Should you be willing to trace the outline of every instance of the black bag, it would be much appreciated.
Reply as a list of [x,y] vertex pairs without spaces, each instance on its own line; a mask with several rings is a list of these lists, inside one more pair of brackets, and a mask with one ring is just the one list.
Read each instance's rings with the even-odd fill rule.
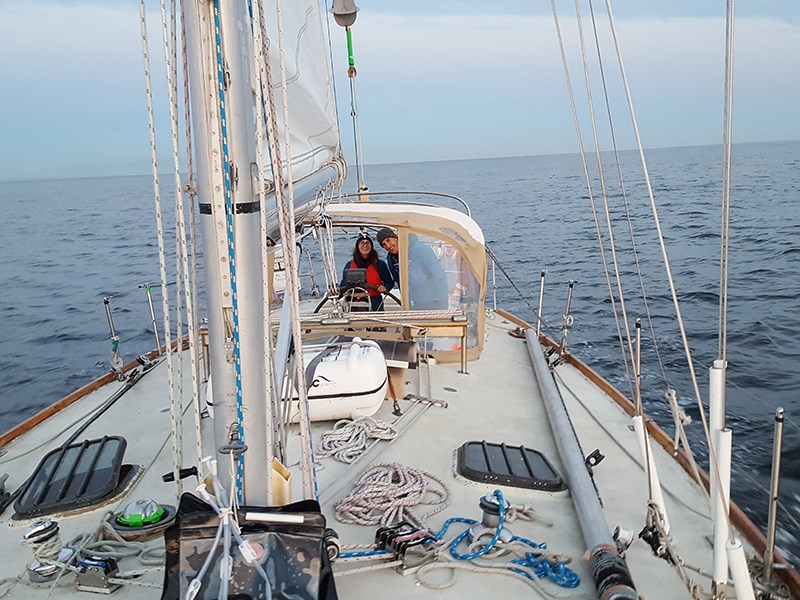
[[[325,541],[325,519],[316,500],[305,500],[282,507],[242,507],[238,510],[242,538],[250,543],[258,555],[258,561],[269,578],[272,599],[338,600]],[[212,507],[190,493],[184,493],[181,498],[175,523],[165,531],[166,563],[162,600],[183,600],[191,582],[196,578],[213,546],[220,520]],[[267,598],[266,581],[254,566],[244,560],[236,539],[231,536],[232,571],[228,584],[229,600],[254,600]],[[195,600],[214,600],[218,598],[220,585],[219,566],[222,555],[221,540],[205,575]],[[290,522],[263,522],[243,519],[246,513],[291,515]]]

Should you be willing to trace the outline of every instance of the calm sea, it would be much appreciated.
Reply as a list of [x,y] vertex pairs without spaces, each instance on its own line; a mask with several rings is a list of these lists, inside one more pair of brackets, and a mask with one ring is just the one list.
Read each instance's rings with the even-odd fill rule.
[[[148,176],[54,181],[0,183],[4,221],[0,267],[0,430],[5,430],[106,371],[111,347],[102,298],[109,297],[125,361],[155,345],[142,283],[159,282],[152,185]],[[734,497],[763,528],[766,519],[775,409],[782,406],[787,412],[783,457],[779,544],[800,556],[800,426],[800,202],[800,142],[735,145],[733,156],[730,268],[728,425],[734,430]],[[547,270],[544,316],[552,333],[558,337],[570,279],[575,281],[568,347],[626,392],[627,388],[580,159],[577,155],[550,156],[371,166],[366,168],[366,181],[372,190],[412,189],[450,192],[466,200],[512,285],[501,270],[495,271],[497,304],[531,320],[541,272]],[[650,150],[646,156],[697,371],[705,394],[708,367],[717,355],[721,155],[720,146]],[[665,380],[679,391],[679,400],[694,422],[688,427],[695,451],[705,455],[702,431],[687,371],[637,154],[623,153],[621,163],[636,247],[662,362],[645,338],[643,374],[647,411],[671,431],[673,422],[664,400]],[[646,318],[613,156],[603,156],[613,225],[629,318]],[[595,192],[606,248],[610,258],[601,194]]]

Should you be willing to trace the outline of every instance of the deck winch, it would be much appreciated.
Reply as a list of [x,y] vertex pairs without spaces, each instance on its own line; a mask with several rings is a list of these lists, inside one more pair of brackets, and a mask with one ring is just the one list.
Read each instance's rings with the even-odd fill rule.
[[493,491],[480,498],[479,502],[479,506],[483,512],[481,522],[473,525],[469,530],[468,538],[473,542],[487,536],[492,537],[493,531],[498,529],[496,544],[502,544],[511,541],[513,537],[513,533],[505,527],[503,527],[500,519],[501,511],[501,497],[502,499],[502,513],[506,514],[511,507],[510,502],[501,496],[496,495]]
[[30,581],[34,583],[40,583],[49,581],[57,577],[61,570],[56,563],[67,563],[71,561],[75,553],[71,548],[63,547],[60,539],[58,522],[50,519],[45,519],[34,522],[23,535],[23,542],[33,550],[33,559],[27,568]]

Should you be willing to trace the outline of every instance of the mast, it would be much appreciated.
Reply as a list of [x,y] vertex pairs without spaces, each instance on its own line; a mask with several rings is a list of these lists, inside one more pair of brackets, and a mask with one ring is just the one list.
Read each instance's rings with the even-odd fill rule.
[[196,157],[196,180],[194,184],[199,202],[209,326],[209,346],[213,403],[215,456],[220,462],[220,478],[226,487],[230,485],[230,459],[218,450],[233,441],[232,431],[249,449],[240,459],[237,487],[240,502],[265,503],[267,498],[267,481],[263,467],[269,463],[263,439],[267,425],[262,332],[263,280],[260,253],[246,250],[260,247],[260,220],[258,200],[254,192],[250,165],[255,163],[253,95],[250,80],[250,29],[249,17],[244,2],[217,2],[187,2],[187,48],[190,77],[190,96]]
[[[249,4],[244,0],[187,2],[187,45],[196,171],[194,185],[200,207],[209,327],[210,381],[214,407],[214,444],[223,486],[231,485],[230,459],[218,450],[235,442],[248,446],[236,469],[237,494],[241,503],[268,504],[268,468],[272,459],[265,440],[267,428],[273,426],[270,407],[271,385],[281,386],[279,380],[269,382],[264,373],[284,373],[286,358],[277,353],[274,365],[267,365],[266,343],[271,343],[263,325],[272,283],[264,281],[270,271],[262,260],[258,161],[256,128],[257,103],[264,103],[260,76],[253,58],[255,52]],[[272,179],[293,186],[296,207],[316,201],[322,191],[341,185],[347,171],[341,151],[329,46],[320,7],[315,1],[290,3],[282,9],[284,27],[278,31],[275,3],[265,0],[265,29],[269,39],[267,64],[278,64],[279,38],[286,50],[288,83],[267,85],[274,105],[288,104],[296,118],[290,124],[279,111],[265,119],[275,118],[275,130],[269,143],[280,163],[273,162]],[[265,184],[275,198],[274,181]],[[270,214],[270,231],[275,229],[274,215]],[[294,182],[287,182],[287,174],[293,173]]]

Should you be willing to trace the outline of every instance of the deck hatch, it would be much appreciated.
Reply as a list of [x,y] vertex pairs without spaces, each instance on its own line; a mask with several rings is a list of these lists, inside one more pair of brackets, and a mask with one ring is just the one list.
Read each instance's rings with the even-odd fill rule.
[[467,441],[457,451],[457,472],[468,479],[481,482],[546,491],[564,491],[567,487],[560,475],[541,452],[521,446],[509,446],[504,443],[492,443],[484,441]]
[[15,504],[16,517],[28,518],[97,504],[113,496],[136,471],[129,465],[121,465],[127,444],[124,438],[117,436],[105,436],[94,440],[86,440],[50,451],[41,461]]

